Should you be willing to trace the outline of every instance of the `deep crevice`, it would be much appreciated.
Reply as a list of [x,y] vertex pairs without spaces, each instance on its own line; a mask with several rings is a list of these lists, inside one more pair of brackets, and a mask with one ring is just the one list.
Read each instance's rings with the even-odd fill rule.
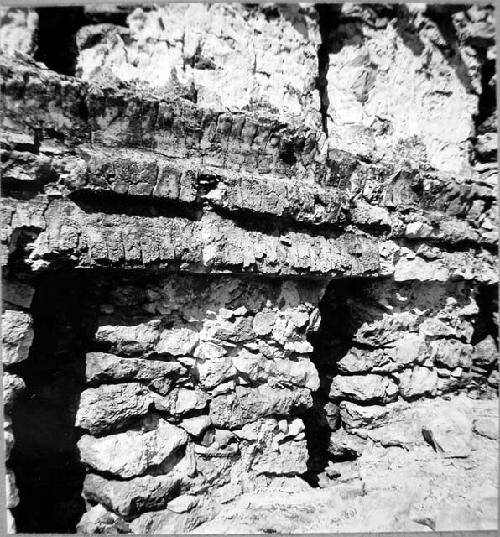
[[318,60],[318,74],[316,80],[316,89],[318,90],[320,99],[320,109],[322,128],[328,138],[328,112],[330,104],[328,94],[328,87],[327,75],[329,67],[330,39],[331,32],[336,30],[339,24],[338,17],[341,7],[340,5],[322,4],[316,4],[315,7],[318,14],[321,42],[318,48],[317,54]]
[[329,396],[332,380],[339,372],[337,364],[353,345],[352,336],[363,321],[351,305],[356,299],[366,303],[370,300],[365,291],[366,286],[371,280],[356,278],[340,280],[333,280],[327,287],[319,305],[321,320],[318,330],[309,334],[308,338],[314,349],[311,359],[319,373],[320,387],[313,395],[313,406],[306,414],[304,418],[308,451],[309,451],[308,470],[302,477],[312,486],[318,486],[319,476],[326,468],[330,460],[338,462],[356,459],[356,454],[347,450],[333,457],[329,451],[331,433],[342,426],[339,411],[339,401],[333,402]]
[[102,11],[98,8],[93,8],[77,6],[65,7],[43,7],[36,9],[38,16],[38,24],[37,49],[35,53],[35,60],[42,62],[49,68],[60,74],[70,76],[75,76],[78,57],[78,50],[76,42],[76,33],[84,26],[92,24],[107,23],[125,26],[128,14],[128,10],[115,9],[110,12]]
[[277,215],[255,212],[251,210],[239,208],[235,210],[231,210],[216,206],[212,206],[213,211],[224,219],[232,221],[237,225],[243,229],[250,232],[260,232],[269,236],[273,236],[277,237],[288,232],[301,233],[305,233],[312,237],[319,236],[329,238],[337,238],[343,233],[343,223],[317,223],[297,220],[291,216]]
[[79,190],[70,194],[68,198],[75,203],[84,211],[88,213],[101,213],[108,214],[147,217],[158,217],[158,216],[186,218],[193,221],[201,220],[201,204],[194,203],[149,196],[122,194],[110,191],[92,190]]
[[471,344],[475,345],[489,336],[492,336],[498,348],[499,340],[498,326],[495,322],[495,316],[498,316],[498,287],[495,285],[479,285],[476,297],[477,304],[479,310],[474,327],[474,331],[471,340]]
[[49,7],[37,9],[39,21],[38,26],[38,46],[34,60],[42,62],[49,68],[60,74],[74,76],[76,69],[78,54],[75,37],[78,30],[87,23],[84,7]]

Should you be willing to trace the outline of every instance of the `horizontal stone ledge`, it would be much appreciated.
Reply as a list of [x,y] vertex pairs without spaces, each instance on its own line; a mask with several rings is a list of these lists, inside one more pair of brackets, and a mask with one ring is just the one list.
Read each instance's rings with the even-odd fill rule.
[[[278,275],[344,275],[349,276],[376,275],[378,268],[378,244],[372,239],[348,233],[335,237],[311,236],[305,233],[287,232],[278,236],[255,231],[248,231],[213,214],[208,214],[198,221],[177,217],[145,217],[99,213],[85,213],[74,202],[59,200],[44,204],[42,200],[37,203],[6,199],[5,232],[13,238],[15,228],[31,227],[34,219],[43,228],[34,241],[32,250],[27,260],[34,270],[46,269],[61,263],[68,263],[77,267],[107,266],[128,267],[176,263],[187,269],[219,271],[267,273]],[[43,214],[33,214],[39,208]]]
[[86,382],[93,385],[111,382],[137,381],[143,382],[154,390],[162,395],[166,395],[170,390],[174,382],[181,376],[186,373],[186,368],[177,362],[150,359],[127,357],[126,358],[107,353],[99,352],[86,353]]
[[206,272],[243,274],[250,273],[276,276],[337,277],[360,277],[391,276],[398,282],[413,281],[440,282],[465,280],[491,284],[498,281],[495,254],[480,248],[469,248],[458,251],[449,251],[422,243],[409,246],[390,240],[383,241],[351,231],[342,233],[318,235],[292,231],[269,233],[248,230],[213,213],[207,213],[197,221],[182,217],[148,216],[84,212],[75,202],[63,199],[49,200],[48,196],[38,195],[27,201],[10,198],[3,198],[3,238],[10,251],[16,251],[16,241],[26,233],[26,241],[32,243],[26,261],[36,271],[60,266],[122,268],[158,268],[202,273]]
[[79,407],[76,416],[76,425],[94,435],[101,435],[120,430],[146,415],[153,406],[158,411],[167,413],[169,417],[178,418],[183,415],[202,410],[207,406],[208,398],[206,394],[199,389],[173,388],[167,395],[163,396],[150,390],[145,386],[137,382],[128,383],[104,384],[97,387],[90,387],[81,392]]
[[199,209],[202,203],[231,213],[238,212],[275,217],[277,222],[292,223],[341,225],[347,218],[347,194],[337,188],[295,178],[283,179],[271,175],[225,170],[204,164],[202,155],[186,160],[168,158],[157,152],[132,149],[110,149],[81,146],[78,150],[62,155],[47,155],[24,152],[0,150],[2,158],[2,184],[6,192],[17,190],[50,189],[51,195],[69,196],[94,210],[111,202],[126,212],[140,201],[145,215],[150,205],[151,212],[172,211],[173,207],[157,205],[162,200],[183,203],[185,208]]
[[486,249],[469,247],[459,250],[451,250],[427,244],[423,241],[410,246],[404,242],[389,240],[383,240],[379,242],[380,266],[380,274],[384,276],[390,276],[397,282],[430,282],[471,281],[488,284],[494,284],[498,282],[497,255]]
[[271,116],[216,111],[201,107],[183,98],[163,98],[148,90],[148,94],[123,84],[118,87],[101,87],[85,83],[75,78],[61,76],[26,58],[3,56],[0,65],[0,75],[3,79],[2,112],[4,119],[3,126],[16,133],[27,134],[38,128],[44,134],[73,146],[83,143],[95,143],[109,147],[130,147],[155,148],[173,158],[189,158],[194,155],[204,154],[207,163],[220,167],[272,173],[293,177],[300,176],[314,181],[314,177],[329,177],[329,171],[325,164],[326,155],[323,149],[326,139],[322,132],[295,125],[284,124]]
[[[393,169],[391,164],[365,164],[349,153],[329,147],[324,133],[295,124],[285,124],[274,117],[238,112],[217,111],[202,107],[183,98],[166,98],[154,92],[122,83],[116,87],[92,85],[73,77],[62,76],[27,58],[3,55],[0,59],[0,74],[4,83],[0,107],[4,117],[2,129],[11,135],[10,147],[36,150],[45,137],[54,141],[60,150],[85,144],[110,148],[140,148],[159,152],[166,158],[200,160],[205,166],[260,175],[271,174],[276,178],[301,179],[310,183],[330,184],[345,189],[351,182],[353,192],[362,195],[369,203],[395,208],[414,204],[418,198],[422,207],[462,217],[470,208],[465,201],[475,198],[495,199],[494,185],[425,171]],[[34,139],[35,129],[43,136]],[[377,186],[386,183],[382,190]]]
[[[203,206],[219,211],[230,219],[256,220],[259,216],[268,219],[256,224],[269,227],[310,226],[311,233],[328,233],[325,227],[336,229],[349,224],[376,235],[383,234],[389,237],[429,243],[493,247],[499,236],[494,228],[495,212],[495,191],[490,185],[471,182],[463,183],[452,177],[434,177],[431,173],[412,170],[394,175],[391,164],[360,165],[354,171],[345,169],[334,186],[294,177],[284,178],[275,175],[224,169],[207,164],[201,152],[187,159],[166,158],[161,152],[134,148],[109,148],[83,144],[76,149],[41,152],[36,154],[25,151],[2,150],[2,185],[5,192],[46,192],[53,196],[69,196],[87,211],[124,212],[128,214],[186,214],[195,219],[202,214]],[[437,207],[431,205],[425,185],[429,182],[439,182],[440,190],[435,196],[448,202]],[[477,212],[490,203],[494,203],[481,222],[477,221]],[[417,194],[405,181],[405,177],[415,189],[422,187],[424,192]],[[376,197],[372,193],[374,181],[377,185]],[[333,153],[337,159],[347,158]],[[332,159],[328,165],[337,166]]]

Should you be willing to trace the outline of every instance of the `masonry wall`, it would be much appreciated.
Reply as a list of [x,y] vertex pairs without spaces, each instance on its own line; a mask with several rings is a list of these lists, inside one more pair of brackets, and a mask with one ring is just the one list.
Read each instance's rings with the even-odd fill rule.
[[[0,17],[3,291],[3,358],[10,531],[55,531],[156,533],[189,531],[216,516],[233,497],[266,486],[305,490],[333,480],[330,462],[357,460],[369,447],[414,449],[427,444],[451,458],[468,456],[471,443],[448,444],[443,422],[467,436],[487,425],[473,422],[463,401],[495,398],[498,389],[496,104],[493,11],[492,7],[372,6],[266,6],[174,4],[156,8],[61,8],[56,11],[3,10]],[[38,501],[54,478],[58,483],[52,494]]]

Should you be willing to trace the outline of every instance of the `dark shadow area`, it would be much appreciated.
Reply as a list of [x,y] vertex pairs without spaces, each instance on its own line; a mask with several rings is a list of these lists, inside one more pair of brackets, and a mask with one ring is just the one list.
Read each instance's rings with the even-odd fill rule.
[[[345,223],[345,215],[339,217],[339,223],[316,223],[297,220],[291,215],[275,215],[267,213],[255,212],[248,209],[242,209],[230,210],[222,207],[214,206],[212,208],[221,218],[232,221],[239,227],[249,232],[259,232],[269,236],[279,237],[288,232],[301,233],[307,234],[311,237],[325,237],[326,239],[337,238],[342,234]],[[285,245],[292,246],[292,242],[282,237],[282,241]],[[339,205],[338,213],[342,214],[342,209]]]
[[84,211],[88,213],[99,213],[134,216],[145,217],[156,217],[160,216],[185,218],[193,221],[200,220],[201,216],[201,203],[191,202],[185,202],[163,198],[148,196],[121,194],[112,191],[94,190],[79,190],[70,194],[68,198],[75,203]]
[[478,114],[475,121],[477,128],[478,134],[482,134],[486,132],[495,132],[497,128],[496,114],[494,115],[497,106],[496,85],[492,83],[496,70],[495,61],[484,58],[482,65],[481,72],[482,91],[479,98],[478,109]]
[[329,4],[316,4],[315,7],[318,14],[321,40],[317,53],[318,59],[318,75],[316,79],[316,87],[320,96],[320,109],[323,131],[328,137],[328,110],[330,105],[327,88],[327,75],[329,67],[329,55],[332,47],[331,36],[335,34],[340,23],[339,20],[341,5]]
[[480,285],[476,299],[479,311],[474,327],[474,331],[471,340],[471,345],[476,345],[487,337],[492,336],[498,347],[499,339],[498,327],[495,321],[495,317],[499,315],[498,304],[498,286],[494,285]]
[[[352,336],[367,319],[371,321],[382,317],[383,310],[371,301],[367,287],[371,280],[355,278],[333,280],[328,286],[319,305],[321,320],[319,329],[309,334],[308,338],[314,349],[311,358],[319,374],[320,380],[320,389],[313,394],[313,406],[304,417],[307,445],[309,453],[308,470],[302,477],[312,486],[318,486],[318,476],[327,466],[329,460],[341,461],[355,459],[357,454],[346,452],[342,455],[334,457],[329,453],[329,448],[331,433],[341,427],[341,423],[338,402],[330,401],[329,394],[332,380],[338,373],[337,363],[349,350],[353,345]],[[367,305],[366,312],[363,305]]]
[[75,425],[75,417],[85,379],[85,350],[90,337],[93,315],[86,303],[88,279],[80,274],[66,272],[43,275],[34,282],[36,290],[31,310],[34,318],[34,340],[27,360],[11,366],[11,370],[23,378],[27,387],[15,402],[12,418],[15,443],[9,463],[15,474],[20,498],[19,504],[13,511],[18,531],[24,533],[60,533],[75,532],[75,527],[86,508],[81,494],[85,470],[81,463],[76,445],[80,435]]
[[[451,5],[449,10],[440,10],[426,9],[425,15],[434,22],[446,44],[441,50],[443,57],[454,70],[461,83],[468,93],[476,93],[473,87],[472,80],[469,70],[464,60],[460,51],[460,45],[457,31],[452,19],[452,14],[458,10],[461,10],[459,6]],[[465,10],[466,6],[461,6],[462,10]]]
[[61,74],[73,76],[75,74],[78,52],[75,37],[77,31],[87,23],[83,7],[49,7],[36,9],[39,17],[38,38],[38,47],[35,56],[35,60],[42,62],[49,68]]
[[107,23],[125,26],[129,9],[111,8],[102,11],[97,5],[92,7],[75,6],[71,7],[41,7],[36,10],[39,16],[38,33],[38,46],[34,60],[42,62],[49,68],[63,75],[75,76],[78,54],[76,42],[76,34],[81,27],[92,24]]

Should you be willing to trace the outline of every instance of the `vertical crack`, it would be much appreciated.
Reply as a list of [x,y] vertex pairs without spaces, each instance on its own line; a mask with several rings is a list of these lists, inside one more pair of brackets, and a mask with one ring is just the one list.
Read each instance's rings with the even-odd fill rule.
[[331,434],[341,426],[338,405],[330,400],[329,395],[332,381],[338,372],[337,363],[348,351],[352,344],[351,338],[352,330],[352,317],[349,304],[349,297],[355,294],[357,286],[356,280],[334,280],[327,287],[319,306],[321,321],[317,331],[309,334],[309,340],[314,349],[311,359],[317,369],[320,379],[320,387],[313,395],[313,406],[304,417],[307,444],[309,453],[308,472],[302,477],[313,487],[319,486],[319,476],[328,466],[329,461],[333,459],[329,452]]
[[330,103],[329,101],[327,87],[328,83],[327,79],[327,75],[329,67],[329,56],[330,46],[329,37],[332,30],[335,30],[338,25],[338,17],[341,7],[340,5],[316,4],[315,7],[318,13],[321,42],[318,48],[317,54],[318,58],[318,75],[316,79],[316,89],[318,90],[320,98],[320,111],[323,131],[328,137],[328,112]]

